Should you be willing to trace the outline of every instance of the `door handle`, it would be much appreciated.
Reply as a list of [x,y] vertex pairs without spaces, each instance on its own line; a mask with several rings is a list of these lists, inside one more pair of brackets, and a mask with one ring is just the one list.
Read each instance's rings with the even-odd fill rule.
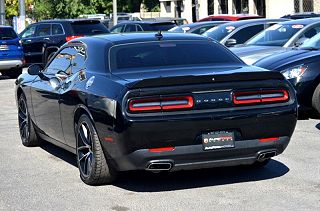
[[50,41],[50,38],[45,38],[42,40]]
[[31,43],[32,40],[26,40],[22,43]]

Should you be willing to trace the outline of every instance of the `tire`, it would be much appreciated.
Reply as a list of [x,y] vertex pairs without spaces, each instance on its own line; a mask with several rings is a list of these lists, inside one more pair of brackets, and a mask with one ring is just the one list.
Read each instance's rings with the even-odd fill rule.
[[76,126],[76,141],[77,139],[76,151],[77,163],[82,181],[89,185],[99,185],[108,184],[112,182],[116,179],[117,172],[111,164],[107,160],[102,149],[101,144],[99,139],[95,128],[91,120],[87,115],[83,114],[80,118]]
[[256,168],[261,168],[265,166],[270,162],[271,158],[270,158],[268,159],[267,159],[263,161],[257,161],[251,165],[251,167]]
[[320,117],[320,85],[319,83],[315,90],[312,97],[312,106],[313,108],[316,112],[318,117]]
[[28,111],[27,103],[25,95],[23,93],[19,96],[18,101],[18,116],[19,130],[21,139],[24,146],[29,147],[39,146],[41,143],[40,139],[38,139],[36,132],[35,132],[33,124]]

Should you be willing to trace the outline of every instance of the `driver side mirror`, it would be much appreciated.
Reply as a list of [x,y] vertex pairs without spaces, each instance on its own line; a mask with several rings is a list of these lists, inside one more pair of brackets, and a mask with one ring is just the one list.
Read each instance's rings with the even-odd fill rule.
[[47,77],[42,73],[43,67],[41,64],[34,64],[30,66],[29,66],[28,70],[28,74],[31,75],[36,76],[36,75],[40,77],[43,80],[49,81],[49,78]]
[[236,45],[237,44],[237,40],[235,39],[228,39],[227,41],[226,39],[225,46],[230,47],[232,47]]
[[39,64],[34,64],[28,67],[28,74],[31,75],[40,75],[41,72],[42,74],[43,66]]

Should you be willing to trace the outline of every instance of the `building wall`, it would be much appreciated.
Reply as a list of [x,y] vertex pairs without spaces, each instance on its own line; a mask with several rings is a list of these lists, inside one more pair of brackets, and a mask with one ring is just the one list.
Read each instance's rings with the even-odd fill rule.
[[[177,2],[178,1],[182,1],[184,6],[184,10],[181,12],[181,16],[182,18],[186,18],[191,24],[192,20],[192,0],[158,0],[160,1],[160,7],[161,11],[160,13],[161,17],[175,17],[175,10]],[[208,16],[208,4],[207,0],[198,0],[199,9],[198,7],[199,15],[199,19],[203,18]],[[166,5],[168,1],[171,2],[171,12],[169,12],[164,8],[166,8],[165,5]]]
[[[295,13],[294,0],[248,0],[249,14],[257,14],[257,8],[263,8],[259,4],[263,1],[265,1],[265,12],[266,18],[279,18],[286,14],[290,14]],[[161,10],[160,16],[165,17],[175,17],[176,1],[183,1],[184,9],[181,15],[182,18],[186,18],[189,22],[192,22],[192,0],[160,0]],[[234,0],[214,0],[213,4],[214,6],[213,10],[215,15],[220,14],[223,12],[220,7],[221,1],[227,1],[228,14],[235,14],[235,9]],[[201,19],[208,16],[208,0],[198,0],[199,19]],[[313,4],[314,12],[320,12],[320,0],[313,0]],[[165,5],[167,1],[171,1],[171,12],[167,12],[165,9]],[[235,1],[241,1],[237,0]]]
[[294,0],[266,0],[266,18],[279,18],[283,16],[284,15],[294,13]]

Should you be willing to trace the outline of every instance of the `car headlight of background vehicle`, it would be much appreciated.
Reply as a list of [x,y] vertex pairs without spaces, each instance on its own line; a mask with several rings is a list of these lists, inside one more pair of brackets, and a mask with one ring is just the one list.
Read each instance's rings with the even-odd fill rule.
[[307,66],[303,65],[300,65],[292,67],[286,69],[280,72],[285,76],[286,79],[292,79],[296,78],[299,79],[305,72],[307,68]]

